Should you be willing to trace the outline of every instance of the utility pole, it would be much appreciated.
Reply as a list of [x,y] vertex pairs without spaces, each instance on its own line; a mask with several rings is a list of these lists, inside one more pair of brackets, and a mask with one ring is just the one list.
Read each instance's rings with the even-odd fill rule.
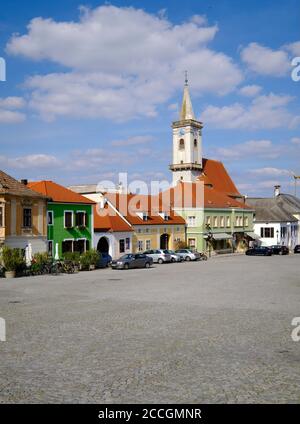
[[297,182],[298,178],[300,181],[300,176],[293,175],[295,184],[294,189],[294,194],[296,198],[297,195]]

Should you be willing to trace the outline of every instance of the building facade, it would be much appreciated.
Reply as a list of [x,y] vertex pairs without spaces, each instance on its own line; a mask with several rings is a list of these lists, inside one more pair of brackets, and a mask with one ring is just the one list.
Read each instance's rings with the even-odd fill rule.
[[293,249],[295,245],[300,244],[300,236],[299,232],[300,218],[300,199],[292,195],[280,193],[280,186],[275,186],[274,196],[269,198],[250,198],[246,201],[255,209],[254,228],[255,232],[259,238],[260,244],[264,246],[281,245],[287,246],[288,248]]
[[36,192],[46,195],[49,199],[47,206],[47,250],[50,255],[55,256],[63,257],[66,252],[77,252],[82,253],[89,249],[93,248],[93,230],[94,226],[93,219],[93,208],[94,202],[89,199],[62,186],[51,181],[28,182],[28,187]]
[[24,249],[31,244],[33,254],[46,251],[47,243],[47,224],[46,220],[47,202],[47,196],[35,192],[31,190],[24,184],[16,180],[2,171],[0,171],[0,247],[5,244],[10,247]]

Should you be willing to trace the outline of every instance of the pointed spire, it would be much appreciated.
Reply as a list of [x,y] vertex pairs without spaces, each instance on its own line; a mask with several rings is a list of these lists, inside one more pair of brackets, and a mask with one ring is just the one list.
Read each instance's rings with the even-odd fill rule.
[[188,84],[187,71],[185,71],[185,81],[183,98],[181,110],[180,115],[180,120],[186,120],[191,119],[195,120],[195,116],[193,110],[191,99],[190,97]]

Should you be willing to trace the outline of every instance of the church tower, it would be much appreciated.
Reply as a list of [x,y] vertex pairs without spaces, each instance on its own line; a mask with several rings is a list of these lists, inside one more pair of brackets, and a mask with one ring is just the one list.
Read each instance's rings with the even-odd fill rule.
[[173,162],[169,167],[173,174],[173,185],[176,185],[178,181],[189,182],[193,182],[201,174],[202,166],[202,133],[201,131],[203,127],[202,123],[196,120],[193,110],[189,90],[187,76],[186,74],[183,98],[179,121],[175,121],[172,125],[173,133]]

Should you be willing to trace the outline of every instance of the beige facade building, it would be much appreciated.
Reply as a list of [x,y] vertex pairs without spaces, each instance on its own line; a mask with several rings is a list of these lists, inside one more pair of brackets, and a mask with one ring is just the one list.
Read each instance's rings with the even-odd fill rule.
[[20,248],[24,249],[30,242],[33,253],[46,251],[47,241],[47,224],[46,219],[47,201],[47,197],[39,194],[31,190],[24,184],[16,180],[2,171],[0,171],[0,246],[4,244],[14,248]]

